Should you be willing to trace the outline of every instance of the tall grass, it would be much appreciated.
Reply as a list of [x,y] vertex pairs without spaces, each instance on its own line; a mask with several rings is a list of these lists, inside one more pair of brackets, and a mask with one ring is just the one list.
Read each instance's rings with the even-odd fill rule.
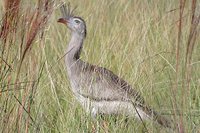
[[[173,0],[125,1],[127,0],[113,1],[103,0],[83,1],[75,0],[70,2],[72,6],[78,6],[77,13],[86,20],[88,32],[81,58],[93,64],[96,64],[111,69],[115,73],[129,82],[134,88],[139,90],[144,97],[147,103],[160,113],[169,117],[178,125],[175,132],[199,132],[200,118],[200,56],[199,52],[200,48],[199,25],[200,16],[199,1],[194,0],[190,1],[183,0],[177,1]],[[63,56],[70,38],[66,28],[62,25],[57,24],[57,20],[60,16],[58,8],[60,1],[38,0],[30,2],[19,0],[14,1],[9,0],[5,0],[0,3],[1,12],[0,49],[0,130],[2,132],[141,132],[146,131],[139,120],[129,119],[126,123],[123,117],[116,117],[109,116],[103,119],[99,118],[95,121],[88,115],[82,109],[78,102],[74,99],[66,74]],[[171,132],[152,123],[147,123],[147,128],[148,132]]]

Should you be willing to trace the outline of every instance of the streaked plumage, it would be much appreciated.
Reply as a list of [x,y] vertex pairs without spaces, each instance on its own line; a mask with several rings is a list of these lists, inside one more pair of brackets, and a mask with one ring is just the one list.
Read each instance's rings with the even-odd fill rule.
[[85,22],[82,18],[74,16],[72,11],[70,10],[69,5],[67,9],[63,4],[61,10],[64,18],[61,18],[57,21],[66,24],[71,31],[71,39],[67,48],[68,53],[65,58],[65,61],[67,69],[68,77],[70,81],[72,90],[77,100],[78,100],[88,113],[91,113],[92,116],[96,116],[98,114],[123,114],[129,116],[141,118],[144,120],[149,119],[153,120],[165,127],[172,127],[171,122],[151,109],[150,107],[145,104],[144,100],[137,91],[130,86],[127,82],[120,78],[111,71],[105,68],[99,67],[85,62],[80,59],[80,55],[84,40],[86,36],[86,26]]

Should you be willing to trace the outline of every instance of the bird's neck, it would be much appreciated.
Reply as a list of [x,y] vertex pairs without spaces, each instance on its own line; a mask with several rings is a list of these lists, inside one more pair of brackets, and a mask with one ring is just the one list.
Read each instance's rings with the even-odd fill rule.
[[84,39],[84,36],[82,36],[77,33],[72,33],[71,38],[71,39],[67,48],[67,54],[65,58],[65,63],[66,61],[67,65],[71,65],[78,61],[80,57],[81,52]]

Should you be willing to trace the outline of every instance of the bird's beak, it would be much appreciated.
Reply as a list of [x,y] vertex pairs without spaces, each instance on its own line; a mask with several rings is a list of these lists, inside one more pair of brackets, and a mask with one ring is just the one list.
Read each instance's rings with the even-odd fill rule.
[[68,21],[64,18],[60,18],[60,20],[59,18],[57,22],[59,22],[67,25],[68,23]]

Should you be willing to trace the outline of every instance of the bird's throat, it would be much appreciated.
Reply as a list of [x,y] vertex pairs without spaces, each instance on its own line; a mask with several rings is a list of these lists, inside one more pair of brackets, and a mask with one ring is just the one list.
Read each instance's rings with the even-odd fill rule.
[[67,65],[71,65],[77,62],[77,60],[79,60],[81,52],[84,39],[84,37],[79,35],[80,34],[73,33],[71,37],[71,39],[68,46],[67,47],[67,52],[66,50],[67,54],[65,58],[65,61]]

